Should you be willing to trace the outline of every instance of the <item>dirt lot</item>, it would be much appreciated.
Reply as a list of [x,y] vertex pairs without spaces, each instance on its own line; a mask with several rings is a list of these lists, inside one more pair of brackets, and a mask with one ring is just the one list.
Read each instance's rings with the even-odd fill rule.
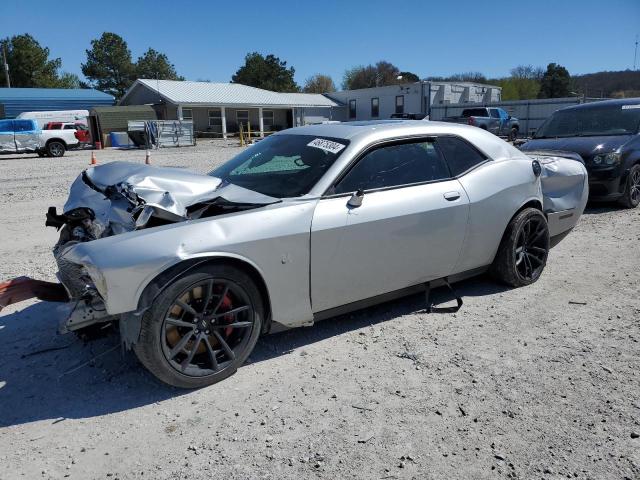
[[[591,206],[574,232],[551,252],[546,272],[534,286],[509,291],[482,277],[459,285],[466,302],[459,314],[423,314],[422,297],[413,297],[262,339],[248,364],[223,383],[198,391],[180,391],[162,386],[138,364],[132,353],[121,352],[114,336],[86,345],[71,336],[56,337],[57,312],[54,304],[35,302],[8,308],[0,314],[0,479],[31,478],[113,479],[296,478],[419,478],[423,479],[540,478],[640,479],[640,456],[640,211]],[[28,275],[51,279],[56,269],[50,251],[57,233],[43,226],[47,206],[62,206],[69,184],[90,159],[87,151],[72,153],[61,159],[42,159],[25,156],[0,157],[0,278]],[[153,153],[153,163],[204,171],[233,155],[239,148],[206,141],[197,147]],[[126,158],[141,162],[145,152],[100,151],[99,162]]]

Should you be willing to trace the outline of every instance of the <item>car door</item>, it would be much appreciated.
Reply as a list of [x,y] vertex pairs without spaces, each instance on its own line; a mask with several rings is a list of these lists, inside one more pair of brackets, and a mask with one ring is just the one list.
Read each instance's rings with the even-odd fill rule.
[[[448,275],[458,260],[465,235],[469,204],[467,195],[458,180],[452,179],[448,167],[432,139],[413,139],[404,141],[376,146],[363,154],[318,203],[315,210],[311,230],[311,298],[314,313],[397,290]],[[356,190],[363,194],[360,206],[350,206],[348,202]]]
[[16,148],[14,130],[14,120],[0,120],[0,152],[15,152]]
[[40,132],[36,127],[36,122],[29,120],[15,120],[14,122],[16,147],[18,151],[34,151],[39,148],[40,138]]
[[489,116],[490,114],[488,130],[498,136],[500,132],[501,120],[499,111],[495,108],[489,108]]

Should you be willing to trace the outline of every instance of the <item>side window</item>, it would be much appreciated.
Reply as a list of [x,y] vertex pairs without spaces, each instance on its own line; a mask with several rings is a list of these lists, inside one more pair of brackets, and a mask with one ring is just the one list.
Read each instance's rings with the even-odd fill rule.
[[500,113],[498,109],[490,109],[490,116],[493,118],[500,118]]
[[76,130],[76,129],[75,125],[64,125],[63,129],[66,130]]
[[437,139],[437,143],[442,152],[451,171],[452,175],[456,176],[461,174],[479,164],[484,162],[487,158],[477,150],[466,142],[460,139],[453,137],[441,137]]
[[334,193],[349,193],[359,189],[368,190],[445,179],[451,176],[443,158],[433,142],[419,141],[410,143],[397,144],[378,148],[366,154],[345,176],[335,188]]
[[13,133],[14,129],[14,124],[13,120],[0,120],[0,132],[5,133]]
[[15,131],[18,132],[29,132],[34,130],[34,127],[32,121],[28,120],[16,120],[14,121]]

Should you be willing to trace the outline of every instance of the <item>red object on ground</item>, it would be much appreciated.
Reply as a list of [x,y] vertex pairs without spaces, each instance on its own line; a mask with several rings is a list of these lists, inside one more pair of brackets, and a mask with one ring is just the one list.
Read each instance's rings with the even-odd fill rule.
[[69,301],[68,295],[62,284],[37,280],[27,277],[18,277],[11,280],[0,283],[0,311],[6,306],[26,300],[35,297],[41,300],[57,302],[64,302]]
[[102,149],[102,143],[100,141],[96,141],[95,144],[95,149],[99,150]]

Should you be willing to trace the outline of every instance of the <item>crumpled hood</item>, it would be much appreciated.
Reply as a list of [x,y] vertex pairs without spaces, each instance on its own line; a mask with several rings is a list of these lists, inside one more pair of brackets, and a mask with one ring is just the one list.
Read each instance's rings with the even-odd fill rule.
[[78,208],[91,208],[100,224],[113,227],[113,234],[144,227],[152,216],[168,221],[180,221],[200,217],[211,202],[222,201],[226,205],[231,204],[260,206],[278,202],[280,200],[228,183],[224,183],[221,179],[176,168],[165,168],[127,162],[114,162],[87,169],[72,184],[69,197],[62,211],[67,214]]
[[613,136],[603,136],[555,138],[550,138],[532,139],[520,147],[522,151],[533,150],[553,150],[575,152],[586,159],[590,159],[593,155],[601,153],[608,153],[614,151],[631,140],[632,135],[617,135]]

